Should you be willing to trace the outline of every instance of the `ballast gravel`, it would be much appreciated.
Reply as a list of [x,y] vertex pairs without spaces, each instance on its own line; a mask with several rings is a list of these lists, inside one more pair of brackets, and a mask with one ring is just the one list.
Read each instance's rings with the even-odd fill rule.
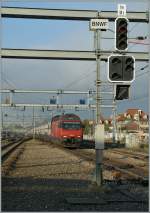
[[[96,186],[91,180],[95,167],[92,163],[85,161],[79,157],[75,156],[68,152],[53,145],[36,140],[32,140],[25,143],[24,151],[19,157],[12,170],[6,175],[2,176],[2,211],[52,211],[96,211],[120,211],[124,212],[129,211],[139,212],[148,211],[148,187],[142,186],[137,184],[127,185],[119,185],[110,182],[105,184],[101,187]],[[122,193],[122,191],[126,191],[126,193]]]

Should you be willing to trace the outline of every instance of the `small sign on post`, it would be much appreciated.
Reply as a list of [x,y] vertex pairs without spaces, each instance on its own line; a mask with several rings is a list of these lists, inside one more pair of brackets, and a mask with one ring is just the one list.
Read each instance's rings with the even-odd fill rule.
[[122,17],[126,16],[126,5],[124,4],[118,4],[118,16],[121,16],[119,17],[124,16]]
[[104,141],[104,125],[102,124],[97,124],[95,127],[95,141],[96,157],[96,182],[98,186],[101,186],[103,181],[102,165],[103,157]]
[[90,22],[90,30],[107,30],[108,28],[108,19],[91,19]]
[[102,124],[97,124],[95,127],[95,149],[104,149],[104,125]]

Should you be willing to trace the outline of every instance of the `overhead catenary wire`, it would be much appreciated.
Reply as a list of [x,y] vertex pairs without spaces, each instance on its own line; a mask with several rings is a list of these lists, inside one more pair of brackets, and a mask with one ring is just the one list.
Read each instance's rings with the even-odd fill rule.
[[90,71],[88,74],[84,74],[82,79],[81,77],[71,82],[62,89],[67,89],[71,87],[69,86],[71,86],[78,83],[83,80],[90,76],[91,74],[95,72],[95,70]]
[[71,86],[73,85],[71,84],[75,84],[81,79],[82,75],[84,78],[86,74],[87,77],[89,75],[95,71],[92,70],[91,72],[91,69],[88,73],[88,75],[87,75],[87,71],[90,69],[92,68],[90,67],[94,65],[93,63],[88,69],[88,70],[86,70],[86,73],[82,73],[79,77],[68,84],[62,88],[63,90],[69,88]]
[[134,101],[137,100],[147,99],[148,97],[148,93],[147,95],[139,97],[134,97],[130,100]]
[[129,43],[133,44],[137,45],[135,44],[140,45],[150,45],[150,43],[144,43],[137,41],[129,41]]
[[141,71],[149,67],[148,63],[147,65],[144,66],[137,70],[136,69],[136,73]]
[[[128,40],[139,40],[138,37],[128,37]],[[114,37],[103,37],[100,39],[107,39],[110,40],[108,39],[112,40],[116,38]],[[144,38],[144,37],[143,36],[143,38]]]
[[136,78],[140,77],[141,76],[150,72],[150,71],[146,71],[146,72],[141,73],[136,76]]
[[[148,99],[148,93],[147,95],[138,97],[134,97],[130,98],[130,101],[142,100],[143,99]],[[119,104],[123,103],[124,102],[119,102]]]
[[[87,73],[87,69],[86,72],[86,73],[85,73],[81,75],[80,76],[80,77],[79,77],[73,81],[71,82],[62,89],[64,89],[68,88],[73,85],[78,83],[80,81],[84,80],[88,77],[95,72],[97,72],[95,70],[91,70]],[[105,66],[105,64],[101,66],[101,68]],[[83,78],[80,78],[82,77],[83,75]],[[94,65],[94,64],[93,63],[93,65]]]
[[[67,88],[73,85],[73,84],[77,84],[79,82],[89,77],[93,72],[96,72],[93,70],[88,73],[84,74],[83,78],[80,79],[78,80],[78,79],[77,80],[74,80],[75,81],[70,83],[68,86],[65,87],[65,88],[67,87]],[[139,23],[135,24],[135,26],[129,32],[132,31],[134,28]],[[142,73],[142,75],[146,73]],[[109,38],[106,38],[106,39],[109,39]],[[106,85],[105,87],[107,87]],[[140,75],[140,76],[142,76]],[[104,38],[105,39],[105,38]],[[147,73],[147,72],[146,72]]]
[[130,34],[136,26],[137,28],[137,25],[140,23],[135,23],[129,31]]
[[2,75],[2,80],[6,82],[6,83],[13,88],[10,89],[15,89],[16,87],[16,86],[13,82],[8,79],[8,76],[7,78],[3,76],[5,75]]

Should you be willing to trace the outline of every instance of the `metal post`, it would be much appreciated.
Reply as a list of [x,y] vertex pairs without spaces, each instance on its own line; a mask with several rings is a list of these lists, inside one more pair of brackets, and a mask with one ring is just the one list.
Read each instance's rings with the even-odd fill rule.
[[[149,41],[150,39],[150,0],[149,2],[148,8],[149,10]],[[149,66],[150,64],[150,44],[149,46]],[[149,101],[150,99],[150,91],[148,95]],[[149,105],[149,114],[150,112],[150,103]],[[149,74],[149,79],[148,79],[150,82],[150,76]],[[149,136],[150,134],[150,127],[149,129]],[[150,136],[149,138],[149,144],[150,142]],[[150,123],[150,118],[149,121]]]
[[[96,123],[97,125],[100,121],[100,82],[101,84],[100,77],[100,30],[96,30],[96,36],[94,36],[94,40],[95,39],[97,40],[94,42],[96,45],[96,54],[97,58],[96,59],[97,64],[96,73]],[[102,184],[103,179],[102,174],[102,150],[100,149],[96,149],[96,182],[98,186],[101,186]]]
[[90,103],[90,99],[89,101],[90,97],[90,93],[89,95],[90,90],[88,90],[87,97],[87,105],[91,104]]
[[113,114],[113,143],[115,143],[116,131],[116,108],[115,95],[116,86],[117,85],[113,84],[113,96],[114,94],[113,101],[113,106],[112,110]]
[[58,106],[59,102],[59,93],[57,93],[56,103]]
[[33,139],[35,139],[35,118],[34,105],[33,108]]
[[95,113],[94,109],[92,110],[93,114],[92,112],[93,116],[93,141],[94,139],[94,127],[95,127],[94,123],[95,117]]
[[11,89],[10,94],[10,104],[13,104],[13,91]]
[[2,106],[1,109],[1,129],[3,130],[4,123],[3,120],[3,115]]
[[23,113],[23,131],[24,129],[24,121],[25,117],[24,114],[24,110]]
[[96,124],[98,124],[100,119],[100,32],[98,29],[96,32],[96,39],[97,47],[96,52],[97,56],[96,60],[97,64],[96,73]]
[[138,109],[138,131],[140,131],[140,111]]

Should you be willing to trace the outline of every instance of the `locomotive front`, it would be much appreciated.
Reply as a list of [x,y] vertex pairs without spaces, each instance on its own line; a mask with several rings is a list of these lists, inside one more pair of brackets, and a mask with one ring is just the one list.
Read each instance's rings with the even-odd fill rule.
[[57,125],[55,125],[55,137],[57,137],[65,147],[79,147],[83,139],[83,131],[81,121],[79,117],[77,115],[73,114],[65,114],[61,116],[60,116],[58,120],[57,121]]

